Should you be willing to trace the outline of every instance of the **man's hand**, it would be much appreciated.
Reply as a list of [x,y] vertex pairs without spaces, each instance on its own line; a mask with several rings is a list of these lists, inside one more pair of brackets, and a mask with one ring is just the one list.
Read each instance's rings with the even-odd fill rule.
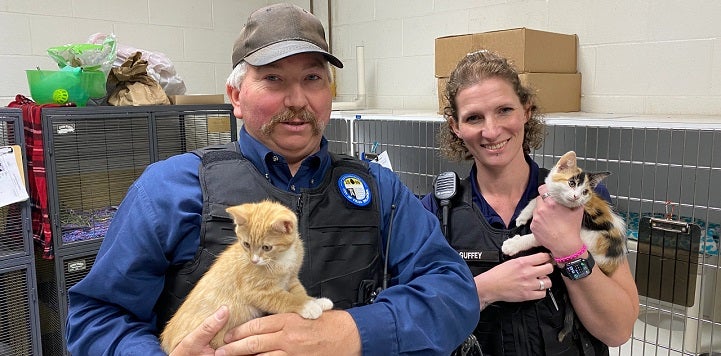
[[192,332],[186,336],[170,354],[170,356],[180,356],[191,355],[196,356],[215,355],[215,350],[209,346],[210,342],[228,321],[229,313],[227,306],[221,306],[214,314],[206,318],[201,325]]
[[278,314],[254,319],[228,331],[224,340],[227,344],[217,350],[216,355],[252,355],[261,353],[265,354],[284,355],[360,355],[361,348],[360,337],[354,321],[346,311],[333,310],[324,312],[320,318],[314,320],[304,319],[297,314],[291,313]]

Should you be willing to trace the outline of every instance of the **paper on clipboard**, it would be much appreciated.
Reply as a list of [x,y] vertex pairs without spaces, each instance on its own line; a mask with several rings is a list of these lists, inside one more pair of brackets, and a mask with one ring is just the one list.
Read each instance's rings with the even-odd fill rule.
[[26,187],[25,187],[22,155],[18,144],[11,146],[0,146],[0,207],[14,203],[23,201],[29,198]]

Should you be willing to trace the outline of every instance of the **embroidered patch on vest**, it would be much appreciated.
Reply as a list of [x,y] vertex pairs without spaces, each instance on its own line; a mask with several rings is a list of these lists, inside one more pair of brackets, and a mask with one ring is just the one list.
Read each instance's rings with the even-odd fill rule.
[[338,181],[338,186],[341,193],[348,201],[357,206],[365,206],[369,204],[371,200],[371,192],[366,182],[356,174],[343,174]]

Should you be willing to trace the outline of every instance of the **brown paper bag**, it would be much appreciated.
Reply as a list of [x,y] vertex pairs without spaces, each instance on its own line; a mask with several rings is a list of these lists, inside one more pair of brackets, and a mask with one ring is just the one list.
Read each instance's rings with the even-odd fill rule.
[[116,106],[168,105],[170,104],[170,100],[158,82],[153,79],[147,72],[148,61],[141,59],[142,53],[138,51],[133,56],[129,58],[119,67],[113,67],[108,78],[108,86],[112,88],[107,100],[109,105]]

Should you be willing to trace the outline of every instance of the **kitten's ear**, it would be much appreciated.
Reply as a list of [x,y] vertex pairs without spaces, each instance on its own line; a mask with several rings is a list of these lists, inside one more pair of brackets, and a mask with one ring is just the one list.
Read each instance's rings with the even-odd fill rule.
[[570,151],[566,153],[559,159],[559,160],[557,164],[558,169],[562,171],[565,170],[576,167],[576,155],[574,151]]
[[287,234],[292,232],[294,231],[296,227],[295,228],[296,223],[292,220],[288,219],[282,219],[282,218],[277,220],[271,225],[274,230],[283,234]]
[[589,173],[589,182],[592,188],[594,188],[604,179],[610,175],[611,175],[611,172],[605,171],[607,172],[601,172]]
[[230,214],[233,219],[235,224],[238,225],[243,225],[247,223],[246,213],[245,210],[242,205],[235,205],[237,206],[232,206],[227,208],[226,211]]

